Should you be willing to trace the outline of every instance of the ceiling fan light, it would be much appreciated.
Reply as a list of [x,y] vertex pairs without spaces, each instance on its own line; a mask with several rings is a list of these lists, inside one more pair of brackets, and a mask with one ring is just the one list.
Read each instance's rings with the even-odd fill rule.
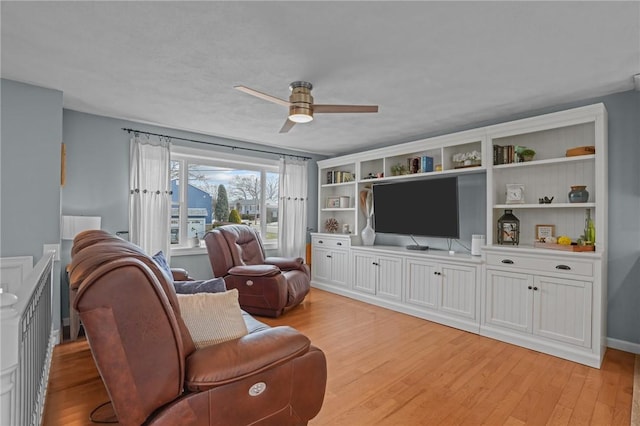
[[298,123],[307,123],[313,120],[313,111],[309,104],[297,102],[292,104],[289,109],[289,120]]
[[288,118],[292,121],[296,123],[307,123],[313,120],[313,116],[310,115],[305,113],[293,113],[295,114],[290,114]]

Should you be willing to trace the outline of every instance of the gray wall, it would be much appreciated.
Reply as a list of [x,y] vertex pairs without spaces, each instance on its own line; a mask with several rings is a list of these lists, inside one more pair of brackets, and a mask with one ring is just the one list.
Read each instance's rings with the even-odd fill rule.
[[[129,128],[188,139],[236,146],[269,150],[269,148],[248,143],[198,134],[78,112],[65,109],[63,115],[64,140],[67,148],[67,182],[62,191],[62,213],[66,215],[94,215],[102,217],[102,228],[113,233],[128,230],[129,162],[129,141],[131,136],[121,128]],[[193,277],[204,279],[212,277],[211,267],[206,253],[201,255],[173,256],[170,261],[172,267],[186,268]],[[309,161],[309,185],[310,189],[308,223],[310,227],[317,223],[317,169],[316,160],[324,157],[314,156],[313,160]],[[232,152],[225,148],[174,140],[174,144],[221,152]],[[62,264],[68,263],[71,246],[71,241],[62,241]],[[65,291],[67,283],[63,275],[63,298],[62,303],[63,317],[68,316],[68,299]],[[278,159],[277,156],[244,151],[235,152],[256,158]],[[274,149],[274,151],[296,154],[292,151]]]
[[[38,262],[43,254],[43,244],[58,244],[60,240],[60,184],[62,128],[62,92],[2,79],[0,83],[1,99],[0,190],[1,195],[0,210],[0,257],[23,256],[33,256],[34,263]],[[59,280],[55,279],[53,285],[55,306],[58,306]],[[54,312],[54,327],[59,328],[59,312]],[[59,271],[59,262],[54,268]]]
[[609,125],[608,175],[609,183],[609,199],[608,220],[609,224],[608,253],[608,337],[634,343],[640,344],[640,168],[638,164],[640,157],[640,92],[627,92],[620,94],[606,97],[602,99],[608,109]]

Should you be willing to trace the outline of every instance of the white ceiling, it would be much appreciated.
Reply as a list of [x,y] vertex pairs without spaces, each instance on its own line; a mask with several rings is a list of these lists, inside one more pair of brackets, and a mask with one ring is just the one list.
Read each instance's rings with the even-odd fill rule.
[[[640,2],[181,2],[1,2],[1,77],[63,91],[64,108],[258,143],[328,155],[405,141],[424,135],[535,109],[632,89],[634,74],[640,73]],[[287,99],[289,83],[296,80],[312,81],[314,101],[325,104],[379,104],[378,114],[317,114],[313,122],[296,126],[287,134],[278,133],[287,115],[287,109],[232,89],[240,84]]]

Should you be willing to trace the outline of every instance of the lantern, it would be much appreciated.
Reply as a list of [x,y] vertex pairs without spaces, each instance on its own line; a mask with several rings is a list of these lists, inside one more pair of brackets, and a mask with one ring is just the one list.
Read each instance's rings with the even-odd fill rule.
[[498,219],[497,226],[497,240],[498,244],[506,244],[519,245],[520,222],[518,218],[513,215],[512,210],[505,210],[504,214]]

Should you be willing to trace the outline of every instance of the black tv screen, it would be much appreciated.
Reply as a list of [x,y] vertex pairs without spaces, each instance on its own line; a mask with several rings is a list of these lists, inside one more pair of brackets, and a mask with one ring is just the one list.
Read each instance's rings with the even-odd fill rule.
[[459,239],[458,183],[456,177],[406,181],[377,184],[373,186],[374,215],[374,228],[376,233],[388,233]]

